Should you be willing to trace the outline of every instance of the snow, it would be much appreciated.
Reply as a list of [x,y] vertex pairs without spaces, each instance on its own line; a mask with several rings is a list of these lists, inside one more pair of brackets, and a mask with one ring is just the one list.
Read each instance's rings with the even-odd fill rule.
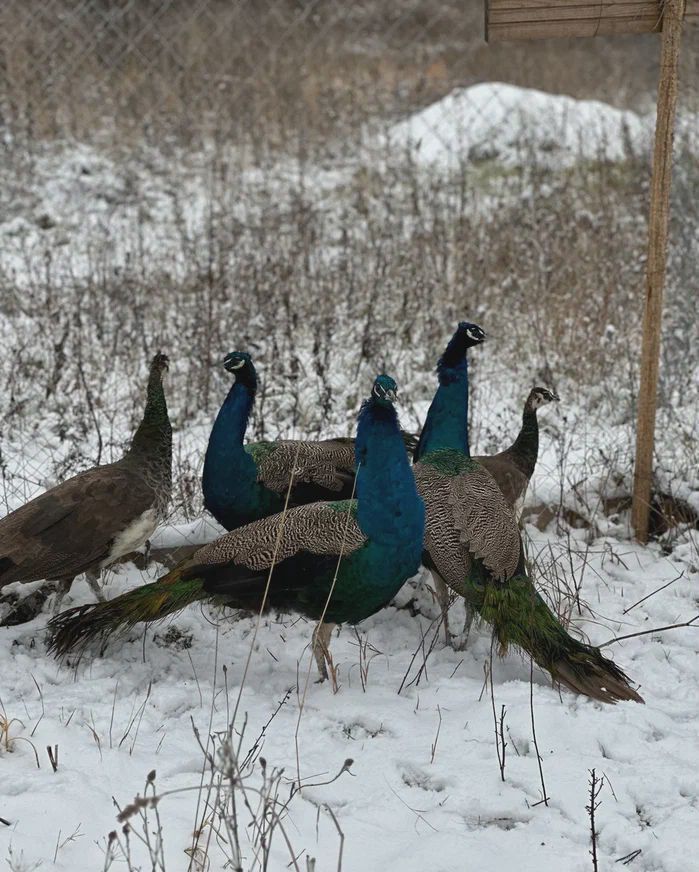
[[[19,167],[8,161],[0,167],[0,267],[20,288],[40,279],[48,268],[56,281],[103,272],[116,274],[128,264],[142,263],[144,273],[161,270],[165,258],[170,273],[181,274],[214,222],[224,217],[232,233],[239,224],[262,219],[265,197],[270,191],[283,200],[300,170],[292,159],[261,169],[231,146],[222,154],[213,154],[213,145],[198,152],[164,151],[143,147],[135,151],[109,152],[79,141],[46,145]],[[346,176],[343,171],[306,168],[304,182],[318,192],[335,190]],[[223,165],[222,177],[214,177],[212,166]],[[251,205],[250,192],[257,192],[259,202]]]
[[[225,215],[234,234],[236,222],[248,223],[262,220],[263,209],[254,208],[243,194],[253,188],[268,198],[285,198],[290,190],[311,190],[333,212],[333,200],[354,170],[374,166],[387,152],[402,158],[407,151],[419,166],[450,170],[486,164],[498,169],[570,166],[580,160],[614,162],[649,153],[655,119],[597,101],[583,100],[490,81],[456,91],[380,133],[367,129],[355,166],[324,169],[284,159],[263,168],[251,164],[248,156],[231,147],[218,154],[212,145],[198,153],[162,152],[146,147],[124,154],[107,152],[81,142],[49,144],[18,166],[9,161],[0,170],[0,268],[20,284],[37,281],[48,267],[56,277],[86,275],[97,270],[114,271],[128,263],[140,263],[144,272],[151,269],[153,250],[168,260],[170,271],[183,271],[185,257],[196,251],[197,241],[204,240],[213,217]],[[693,150],[699,149],[699,125],[696,116],[684,112],[678,120],[678,141],[687,141]],[[223,167],[220,178],[213,176],[212,166]],[[44,253],[48,242],[52,251],[48,265]],[[27,175],[32,179],[29,188],[21,182]]]
[[[488,162],[502,169],[537,165],[551,167],[570,166],[581,160],[617,162],[649,153],[655,122],[653,114],[644,116],[594,100],[584,100],[496,82],[487,82],[457,90],[393,126],[387,134],[385,146],[393,150],[408,150],[419,165],[448,168],[466,164]],[[683,115],[678,124],[679,135],[693,135],[696,145],[697,120],[695,116]]]
[[[531,724],[529,665],[514,653],[492,663],[495,711],[505,705],[506,777],[501,782],[494,741],[493,702],[483,682],[491,651],[487,628],[475,628],[463,653],[445,646],[428,586],[417,579],[406,586],[393,606],[364,622],[358,632],[344,626],[332,642],[340,690],[316,684],[309,648],[312,625],[291,615],[264,618],[255,636],[256,617],[238,618],[196,605],[145,633],[135,631],[112,643],[102,657],[90,655],[77,665],[58,665],[44,653],[44,616],[0,634],[3,662],[2,713],[11,723],[0,754],[2,772],[0,850],[33,864],[78,872],[103,868],[107,834],[118,827],[113,797],[121,808],[142,792],[148,772],[155,768],[157,792],[171,792],[158,803],[167,869],[187,869],[204,759],[192,729],[202,736],[225,732],[252,643],[252,654],[236,721],[243,758],[258,738],[268,769],[283,768],[280,791],[285,801],[298,775],[306,786],[289,801],[284,824],[294,850],[317,858],[319,868],[335,868],[340,840],[329,807],[344,834],[343,869],[424,871],[475,865],[484,870],[589,870],[588,778],[591,768],[605,779],[597,816],[600,869],[640,849],[631,869],[679,872],[699,847],[695,821],[699,789],[695,759],[699,730],[699,638],[694,627],[635,636],[605,649],[639,686],[646,703],[606,706],[553,689],[536,668],[531,690],[537,737],[549,804],[544,806]],[[551,586],[557,574],[561,589],[581,583],[582,610],[572,609],[574,629],[599,644],[618,636],[687,621],[696,614],[697,557],[695,531],[679,538],[674,548],[633,545],[623,534],[592,536],[586,529],[555,531],[554,521],[543,531],[527,523],[528,554],[540,566],[539,583],[551,601],[560,603],[561,591]],[[541,458],[527,502],[531,518],[548,487],[556,489],[555,411],[545,409]],[[108,597],[158,577],[160,566],[140,571],[129,563],[106,572]],[[208,846],[210,869],[222,869],[231,849],[214,837]],[[204,540],[217,531],[203,520],[179,527],[178,534]],[[269,868],[286,869],[288,849],[277,834]],[[63,606],[91,602],[91,591],[79,580]],[[150,868],[144,847],[132,840],[135,867]],[[458,603],[451,612],[451,632],[459,633],[464,612]],[[176,535],[163,529],[154,536],[154,545],[176,544]],[[248,778],[252,786],[263,784],[259,757]],[[418,677],[423,653],[437,634],[424,674]],[[54,773],[45,750],[58,746],[58,771]],[[244,829],[243,851],[250,869],[252,852]],[[420,607],[416,618],[408,607],[414,599]],[[362,665],[368,662],[365,690],[362,686]],[[334,781],[348,757],[354,762]]]

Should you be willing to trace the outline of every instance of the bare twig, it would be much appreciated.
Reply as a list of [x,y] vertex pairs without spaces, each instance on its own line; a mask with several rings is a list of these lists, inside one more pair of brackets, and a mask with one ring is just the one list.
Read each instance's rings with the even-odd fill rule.
[[340,844],[338,854],[337,872],[341,872],[342,868],[342,864],[344,844],[345,836],[333,811],[330,805],[326,803],[325,807],[332,819],[340,838]]
[[437,707],[438,715],[438,722],[436,734],[433,742],[431,746],[431,754],[430,763],[431,765],[434,761],[438,741],[442,723],[441,709],[438,703]]
[[598,872],[597,841],[598,836],[596,828],[595,814],[601,803],[597,800],[604,785],[604,777],[597,779],[596,772],[594,768],[590,770],[589,793],[589,805],[586,806],[590,822],[591,846],[590,852],[592,859],[593,872]]
[[500,772],[501,780],[505,782],[506,750],[507,744],[504,737],[504,725],[506,710],[504,705],[501,706],[500,718],[497,717],[494,693],[494,686],[492,676],[492,659],[493,655],[494,635],[491,639],[490,656],[490,667],[488,673],[490,681],[490,692],[492,710],[494,722],[494,727],[496,746],[496,751]]
[[41,704],[42,711],[40,716],[33,728],[30,734],[30,737],[33,737],[39,725],[44,717],[45,711],[44,701],[43,696],[42,690],[40,686],[36,680],[33,674],[31,676],[34,683],[37,689],[39,696]]
[[536,733],[534,712],[533,691],[533,658],[530,657],[530,713],[533,741],[537,758],[539,772],[542,791],[542,801],[547,807],[549,800],[546,789],[543,770],[543,761],[539,750]]
[[685,575],[685,570],[682,570],[682,572],[670,581],[645,596],[623,611],[624,615],[659,592],[665,589],[679,580]]
[[600,649],[617,642],[627,639],[671,630],[681,628],[691,627],[699,629],[695,623],[699,618],[698,614],[688,621],[683,623],[679,623],[637,632],[616,637],[596,647]]

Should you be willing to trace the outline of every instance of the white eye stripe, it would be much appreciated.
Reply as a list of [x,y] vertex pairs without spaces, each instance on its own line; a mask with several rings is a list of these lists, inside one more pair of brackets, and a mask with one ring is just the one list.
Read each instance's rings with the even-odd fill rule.
[[231,362],[228,364],[230,368],[235,370],[239,369],[243,367],[246,361],[244,360],[240,360],[239,362],[235,363]]
[[380,399],[384,399],[388,398],[389,400],[393,401],[397,398],[397,393],[395,389],[385,388],[379,384],[375,384],[372,392],[373,395]]

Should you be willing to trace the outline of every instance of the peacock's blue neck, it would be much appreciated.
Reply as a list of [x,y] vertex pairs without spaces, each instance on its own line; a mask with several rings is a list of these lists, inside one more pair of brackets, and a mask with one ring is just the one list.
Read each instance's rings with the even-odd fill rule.
[[470,457],[468,433],[468,392],[469,388],[467,359],[464,355],[456,366],[445,366],[440,360],[439,373],[439,386],[428,411],[415,454],[416,461],[430,452],[446,449],[456,450]]
[[245,451],[243,442],[255,394],[254,387],[237,380],[230,390],[218,413],[210,435],[204,462],[202,481],[205,505],[224,526],[228,526],[221,515],[229,510],[232,504],[237,503],[242,510],[246,495],[252,498],[257,475],[254,459]]
[[357,468],[356,492],[357,504],[357,520],[363,532],[374,542],[388,547],[403,548],[421,553],[424,528],[424,506],[417,490],[413,474],[408,461],[395,410],[392,406],[382,404],[372,398],[364,403],[359,415],[355,449]]

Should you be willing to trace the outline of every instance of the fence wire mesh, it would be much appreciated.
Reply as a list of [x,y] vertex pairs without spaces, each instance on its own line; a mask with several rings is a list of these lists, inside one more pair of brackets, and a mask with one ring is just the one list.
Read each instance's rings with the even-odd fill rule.
[[[483,357],[474,403],[474,442],[486,452],[502,445],[512,432],[523,395],[533,382],[545,382],[574,397],[584,386],[591,404],[632,421],[643,273],[650,146],[658,66],[658,36],[485,46],[481,0],[367,0],[351,4],[330,0],[47,0],[5,0],[0,7],[0,216],[3,353],[0,463],[3,485],[2,513],[85,466],[117,458],[139,418],[147,358],[161,346],[174,359],[168,397],[176,430],[174,524],[201,517],[199,477],[209,426],[228,385],[218,361],[235,346],[252,349],[264,375],[250,437],[352,433],[354,414],[372,373],[389,367],[403,384],[406,426],[416,428],[431,393],[433,361],[452,323],[465,314],[485,320],[498,338],[497,350]],[[696,292],[699,114],[696,27],[687,30],[682,60],[673,221],[662,392],[670,415],[672,397],[694,389],[698,329],[693,310]],[[629,481],[630,444],[615,448],[615,472]]]

